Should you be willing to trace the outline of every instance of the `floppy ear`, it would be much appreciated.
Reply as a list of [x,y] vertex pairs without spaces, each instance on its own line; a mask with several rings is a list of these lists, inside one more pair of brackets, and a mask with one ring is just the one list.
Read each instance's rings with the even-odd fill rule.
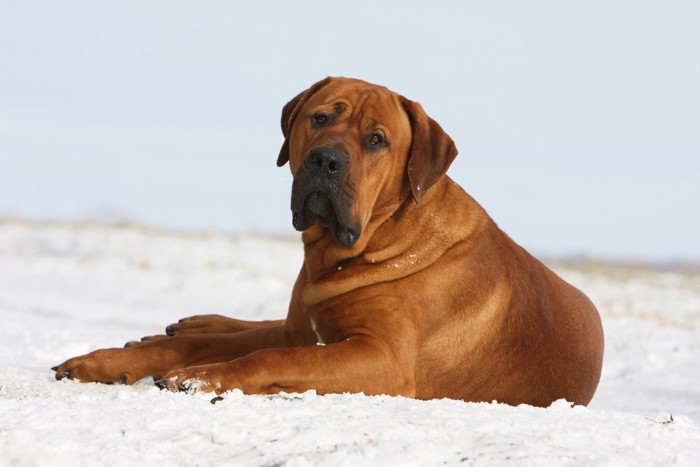
[[314,84],[308,89],[300,93],[285,105],[282,110],[281,121],[281,127],[284,138],[285,138],[277,160],[277,166],[282,168],[289,160],[289,134],[295,119],[299,111],[305,102],[318,90],[330,82],[331,78],[328,77]]
[[414,199],[419,203],[425,191],[431,187],[439,178],[445,174],[458,152],[454,142],[445,132],[438,123],[428,116],[419,103],[402,98],[402,105],[408,116],[412,129],[412,142],[407,165],[408,175]]

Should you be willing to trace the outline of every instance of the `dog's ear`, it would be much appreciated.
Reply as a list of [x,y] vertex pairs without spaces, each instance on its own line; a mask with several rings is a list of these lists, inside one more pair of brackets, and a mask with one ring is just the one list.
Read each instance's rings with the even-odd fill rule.
[[431,187],[439,178],[445,174],[458,152],[454,142],[438,123],[427,115],[420,104],[401,97],[402,105],[408,116],[412,130],[412,141],[407,166],[409,180],[414,199],[419,203],[425,191]]
[[289,134],[299,111],[305,102],[317,91],[331,81],[331,77],[328,77],[314,84],[308,89],[303,91],[296,96],[285,105],[282,110],[281,121],[281,127],[284,139],[277,161],[277,166],[282,168],[289,160]]

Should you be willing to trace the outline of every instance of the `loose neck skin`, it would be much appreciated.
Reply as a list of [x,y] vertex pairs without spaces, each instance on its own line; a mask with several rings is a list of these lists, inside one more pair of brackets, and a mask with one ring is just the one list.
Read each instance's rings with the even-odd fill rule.
[[425,194],[418,205],[408,193],[401,200],[391,204],[373,214],[354,247],[349,249],[338,245],[333,238],[330,230],[317,223],[302,234],[305,251],[305,268],[307,283],[303,292],[303,302],[309,306],[365,286],[399,279],[416,273],[432,265],[450,248],[470,235],[484,219],[483,212],[476,202],[466,203],[467,207],[452,212],[437,207],[445,204],[456,206],[465,205],[452,201],[457,197],[469,197],[449,177],[444,176]]

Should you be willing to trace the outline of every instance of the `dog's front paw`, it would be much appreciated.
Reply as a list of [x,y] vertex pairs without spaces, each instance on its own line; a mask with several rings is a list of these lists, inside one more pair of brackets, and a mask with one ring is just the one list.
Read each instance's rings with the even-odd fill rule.
[[197,315],[181,319],[176,323],[171,324],[166,327],[166,335],[171,336],[185,334],[218,333],[231,333],[238,332],[249,329],[245,322],[220,315],[214,314],[208,315]]
[[135,340],[127,342],[124,346],[126,348],[132,348],[159,341],[161,340],[170,338],[172,336],[166,335],[154,335],[148,336],[143,337],[139,340]]
[[109,384],[132,384],[147,375],[140,375],[130,367],[129,357],[125,353],[125,349],[101,349],[79,357],[72,358],[61,364],[51,368],[55,373],[56,380],[69,379],[74,379],[84,382],[97,382]]
[[235,382],[223,377],[226,372],[222,372],[223,363],[193,367],[172,371],[163,376],[160,380],[155,381],[155,385],[162,389],[165,389],[176,392],[185,392],[189,393],[200,392],[220,394],[228,390],[237,387]]
[[212,379],[212,375],[207,371],[198,367],[172,371],[168,373],[160,379],[154,382],[161,389],[165,389],[176,392],[178,391],[191,393],[196,392],[215,392],[221,388],[221,384],[216,378]]

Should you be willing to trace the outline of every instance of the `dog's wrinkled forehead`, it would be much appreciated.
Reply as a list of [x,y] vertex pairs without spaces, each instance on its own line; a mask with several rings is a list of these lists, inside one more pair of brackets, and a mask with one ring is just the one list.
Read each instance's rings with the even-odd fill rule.
[[313,112],[322,110],[334,113],[357,122],[363,122],[385,120],[378,123],[392,124],[392,121],[384,122],[386,120],[396,120],[400,123],[405,123],[407,128],[409,124],[406,114],[402,110],[398,95],[385,87],[372,84],[357,80],[342,78],[335,78],[326,85],[311,95],[300,110],[301,119],[311,117]]

